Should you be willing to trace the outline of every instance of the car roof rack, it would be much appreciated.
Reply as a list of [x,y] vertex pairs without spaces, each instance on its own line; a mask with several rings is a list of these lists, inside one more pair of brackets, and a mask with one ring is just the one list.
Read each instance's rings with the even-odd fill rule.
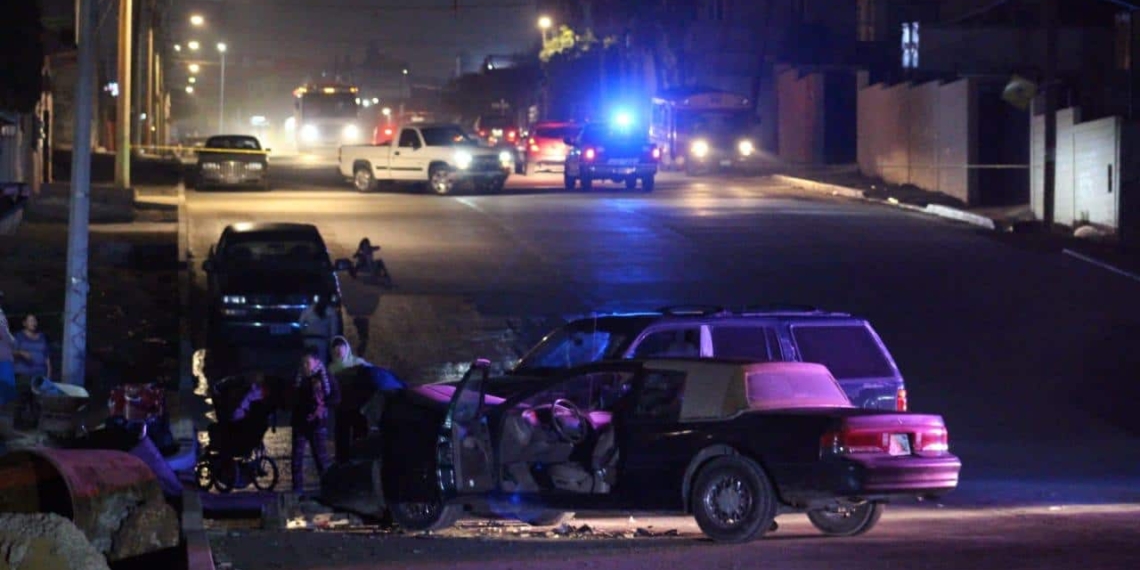
[[772,304],[758,304],[745,306],[733,313],[740,315],[777,314],[840,314],[818,308],[812,305],[802,304],[794,304],[774,303]]
[[706,316],[725,312],[725,307],[714,305],[705,305],[695,304],[693,305],[676,305],[661,307],[656,311],[666,315],[675,316]]

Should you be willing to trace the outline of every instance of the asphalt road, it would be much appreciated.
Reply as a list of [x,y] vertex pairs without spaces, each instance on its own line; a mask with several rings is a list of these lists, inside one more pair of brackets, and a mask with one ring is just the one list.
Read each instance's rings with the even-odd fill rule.
[[[507,362],[558,319],[601,312],[693,303],[728,305],[796,303],[855,313],[869,318],[890,348],[907,381],[912,410],[944,414],[950,430],[951,448],[964,462],[961,488],[942,502],[948,506],[991,509],[1013,505],[1140,504],[1140,457],[1132,415],[1119,400],[1136,397],[1140,358],[1133,339],[1140,338],[1140,285],[1017,236],[996,234],[903,210],[799,192],[765,178],[660,176],[655,193],[628,192],[615,185],[584,193],[561,190],[561,175],[512,176],[503,194],[437,197],[404,187],[359,195],[338,178],[332,163],[289,157],[274,162],[272,192],[189,191],[187,197],[191,251],[199,262],[226,224],[241,221],[305,221],[317,224],[336,256],[347,256],[365,235],[378,245],[397,286],[389,292],[342,279],[346,301],[367,336],[366,357],[423,381],[457,373],[476,355]],[[933,535],[900,526],[870,541],[901,556],[901,566],[959,567],[916,545]],[[764,543],[765,556],[790,556],[787,568],[813,558],[812,542]],[[1022,541],[1001,542],[1038,565],[1053,552],[1038,542],[1054,536],[1033,531]],[[995,518],[993,536],[1027,532],[1018,516]],[[1120,546],[1110,533],[1079,533],[1101,549]],[[1128,517],[1095,515],[1097,528],[1121,529]],[[942,545],[956,553],[979,552],[950,541]],[[974,525],[953,516],[946,525]],[[828,542],[839,553],[849,541]],[[891,547],[891,535],[906,539]]]

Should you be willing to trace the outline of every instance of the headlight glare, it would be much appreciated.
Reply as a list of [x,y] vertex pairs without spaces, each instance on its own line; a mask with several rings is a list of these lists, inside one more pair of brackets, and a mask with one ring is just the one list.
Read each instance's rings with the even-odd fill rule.
[[241,305],[246,303],[246,298],[243,296],[235,296],[227,295],[223,297],[223,303],[233,305]]
[[499,159],[501,163],[505,166],[509,166],[513,161],[513,157],[509,151],[501,151],[499,154]]
[[471,164],[473,160],[473,156],[467,151],[456,151],[454,158],[456,167],[460,169],[467,169]]
[[344,127],[343,133],[343,137],[347,140],[355,140],[359,138],[360,134],[360,130],[358,126],[354,124],[350,124]]
[[700,139],[693,142],[690,148],[692,154],[699,158],[703,158],[708,155],[710,148],[708,142],[702,139]]
[[301,130],[301,137],[303,141],[308,142],[315,142],[319,136],[319,132],[316,126],[311,124],[309,125],[304,125]]
[[753,143],[749,140],[741,140],[738,145],[738,149],[741,155],[745,156],[749,156],[754,153],[754,148]]

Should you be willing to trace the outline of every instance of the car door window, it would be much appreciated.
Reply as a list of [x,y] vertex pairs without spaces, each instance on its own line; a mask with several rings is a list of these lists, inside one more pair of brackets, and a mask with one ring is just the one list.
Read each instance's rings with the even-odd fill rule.
[[781,357],[778,339],[776,332],[772,327],[739,325],[713,326],[711,333],[713,344],[714,356],[724,358],[739,358],[758,362],[779,361]]
[[683,401],[686,373],[681,371],[649,371],[637,396],[632,415],[634,419],[661,421],[676,421],[679,417]]
[[674,328],[652,332],[645,336],[638,344],[633,354],[633,358],[670,357],[701,357],[701,335],[699,326],[681,328]]
[[406,130],[401,133],[399,141],[399,146],[402,148],[419,148],[420,144],[418,134],[413,130]]
[[859,324],[838,324],[836,325],[798,325],[792,327],[792,334],[798,348],[802,361],[822,364],[827,367],[837,379],[872,378],[892,377],[897,373],[878,340],[866,326]]

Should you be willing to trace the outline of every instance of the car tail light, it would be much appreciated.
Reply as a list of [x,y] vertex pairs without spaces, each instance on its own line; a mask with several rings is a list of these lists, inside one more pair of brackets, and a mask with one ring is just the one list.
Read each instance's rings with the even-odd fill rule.
[[485,130],[481,130],[480,129],[479,134],[482,137],[486,137],[487,135],[487,131]]
[[949,448],[948,443],[948,432],[944,427],[940,428],[931,427],[915,433],[915,449],[920,452],[933,453],[943,453],[948,452]]
[[896,395],[896,411],[907,411],[908,405],[907,392],[905,388],[898,388]]
[[596,159],[597,153],[595,149],[591,147],[587,147],[583,152],[583,156],[584,160],[588,161],[592,161]]
[[821,453],[832,455],[849,455],[873,453],[884,453],[889,450],[890,434],[879,429],[869,430],[854,430],[845,426],[840,430],[826,433],[821,439]]
[[845,423],[837,430],[826,432],[820,439],[820,456],[878,454],[907,455],[911,453],[938,454],[948,452],[948,430],[940,423],[933,425],[911,425],[883,427],[879,426],[855,427]]
[[516,140],[517,136],[517,132],[512,130],[507,133],[507,136],[508,140],[512,141]]

